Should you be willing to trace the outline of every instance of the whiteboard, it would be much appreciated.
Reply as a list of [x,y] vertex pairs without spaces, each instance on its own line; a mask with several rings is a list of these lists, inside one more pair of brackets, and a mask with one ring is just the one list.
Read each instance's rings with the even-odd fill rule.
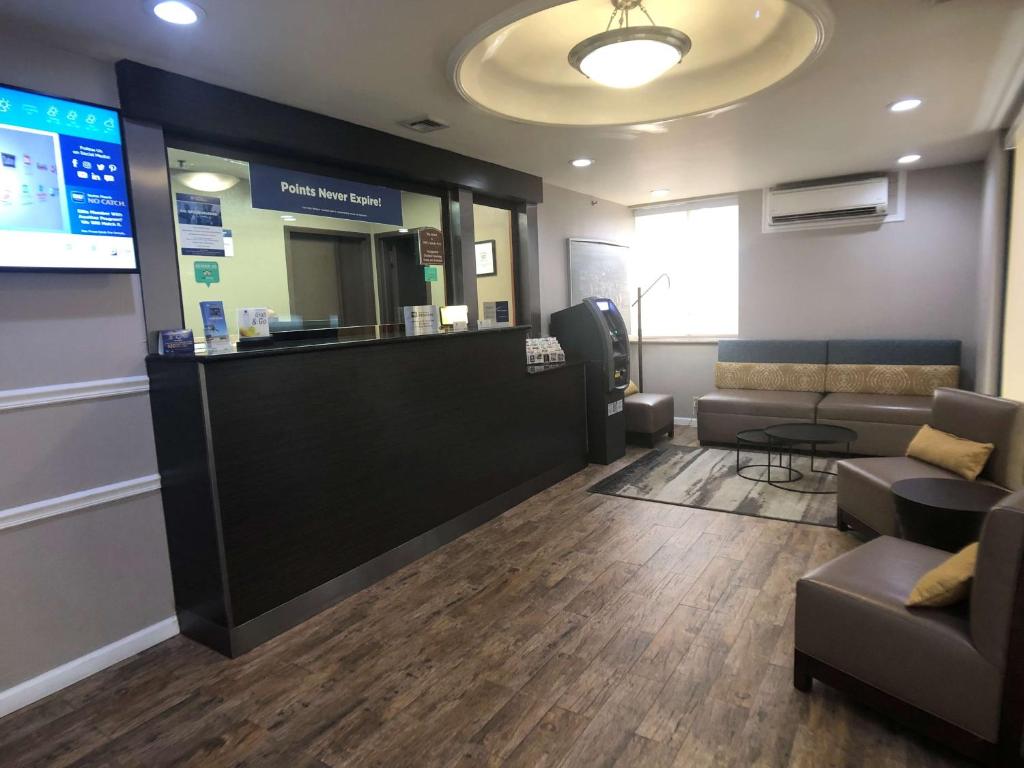
[[616,304],[629,331],[631,295],[628,277],[628,257],[630,249],[622,244],[585,238],[568,238],[568,259],[570,306],[580,303],[583,298],[594,297],[610,298]]

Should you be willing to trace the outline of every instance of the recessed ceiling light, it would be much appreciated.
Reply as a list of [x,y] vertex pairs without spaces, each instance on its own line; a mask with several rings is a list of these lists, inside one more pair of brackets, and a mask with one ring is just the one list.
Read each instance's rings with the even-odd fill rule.
[[670,194],[671,190],[667,188],[658,188],[650,191],[651,196],[656,197],[664,197]]
[[401,228],[397,231],[400,233],[404,234],[409,232],[408,228]]
[[295,216],[289,215],[281,215],[281,219],[288,222],[293,222],[297,220]]
[[904,165],[909,164],[915,163],[921,159],[921,154],[909,154],[900,157],[897,162]]
[[588,167],[593,164],[593,160],[589,158],[578,158],[571,161],[571,166],[578,168],[583,168]]
[[894,102],[888,106],[889,111],[897,113],[910,111],[915,109],[922,104],[922,100],[918,98],[907,98]]
[[150,2],[151,10],[157,17],[166,22],[177,25],[188,25],[195,24],[205,15],[203,9],[189,0],[158,0],[154,2]]

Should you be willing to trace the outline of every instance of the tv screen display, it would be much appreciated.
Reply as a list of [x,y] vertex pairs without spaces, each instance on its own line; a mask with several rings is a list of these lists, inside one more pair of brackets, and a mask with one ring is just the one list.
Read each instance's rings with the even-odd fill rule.
[[0,86],[0,269],[47,270],[131,271],[137,269],[119,113],[111,109]]

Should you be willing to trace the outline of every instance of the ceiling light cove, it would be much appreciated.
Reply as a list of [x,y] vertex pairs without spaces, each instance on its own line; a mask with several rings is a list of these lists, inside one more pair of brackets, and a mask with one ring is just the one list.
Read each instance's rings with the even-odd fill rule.
[[902,99],[893,103],[888,106],[889,111],[896,113],[906,112],[916,109],[922,104],[922,100],[918,98],[908,98],[906,99]]
[[202,8],[188,0],[150,0],[148,4],[154,14],[162,20],[168,23],[181,26],[196,24],[204,15]]
[[[605,31],[587,38],[573,47],[568,56],[569,64],[587,77],[605,86],[622,89],[635,88],[651,82],[679,63],[691,48],[690,38],[679,30],[657,26],[640,0],[610,0],[614,9]],[[650,25],[629,27],[629,11],[637,9],[650,21]],[[618,18],[618,28],[613,27]]]
[[897,162],[902,165],[912,164],[918,162],[921,158],[921,154],[908,154],[898,158]]
[[704,114],[743,102],[786,79],[813,61],[829,41],[834,20],[825,0],[573,0],[524,0],[474,31],[458,45],[448,61],[451,80],[461,95],[469,102],[493,114],[524,123],[571,126],[624,126],[656,124],[690,115]]
[[571,161],[571,166],[578,168],[585,168],[590,166],[593,164],[593,160],[589,158],[578,158]]

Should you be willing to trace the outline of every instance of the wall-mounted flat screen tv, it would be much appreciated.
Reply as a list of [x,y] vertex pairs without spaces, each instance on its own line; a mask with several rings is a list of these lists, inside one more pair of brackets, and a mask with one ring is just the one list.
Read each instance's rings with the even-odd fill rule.
[[136,271],[137,265],[119,112],[107,108],[53,97],[0,85],[0,270],[72,270],[114,272]]

